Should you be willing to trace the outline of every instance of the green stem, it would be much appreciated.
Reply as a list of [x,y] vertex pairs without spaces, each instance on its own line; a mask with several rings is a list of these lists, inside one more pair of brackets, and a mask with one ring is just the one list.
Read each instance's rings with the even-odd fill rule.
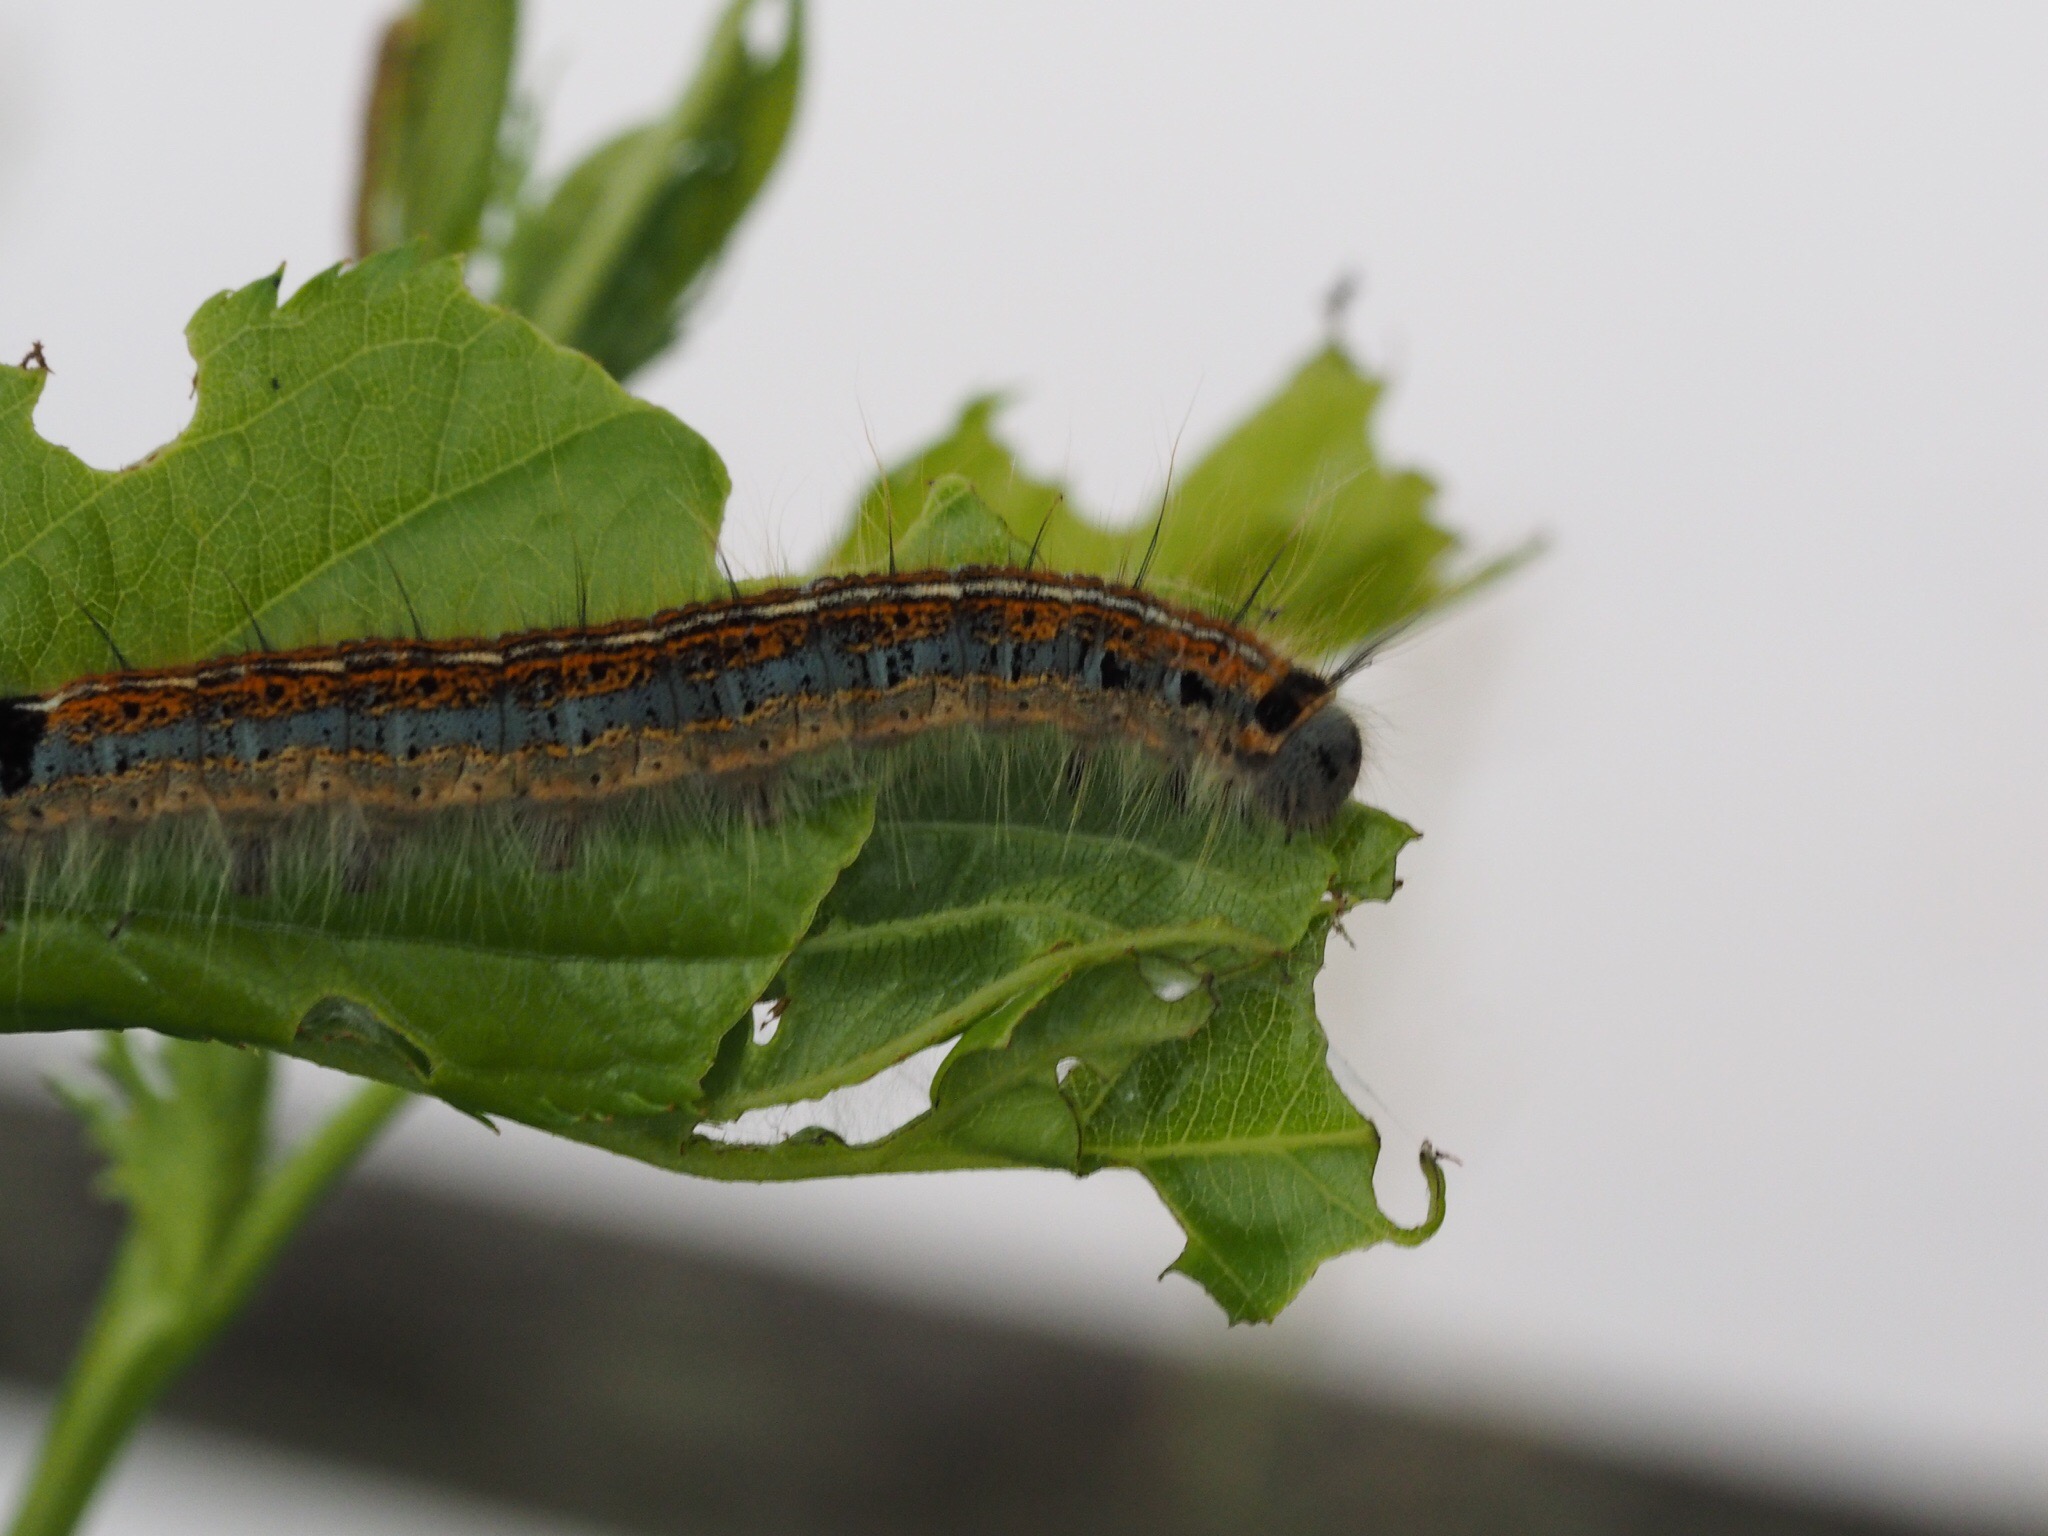
[[411,1095],[380,1083],[366,1087],[268,1174],[235,1222],[213,1267],[190,1290],[167,1287],[131,1223],[78,1354],[69,1369],[49,1421],[35,1467],[11,1527],[9,1536],[65,1536],[74,1528],[113,1460],[148,1408],[242,1305],[308,1214]]
[[227,1244],[213,1290],[216,1327],[237,1312],[276,1260],[289,1238],[395,1114],[413,1099],[407,1090],[374,1082],[359,1089],[347,1103],[274,1169],[251,1199]]

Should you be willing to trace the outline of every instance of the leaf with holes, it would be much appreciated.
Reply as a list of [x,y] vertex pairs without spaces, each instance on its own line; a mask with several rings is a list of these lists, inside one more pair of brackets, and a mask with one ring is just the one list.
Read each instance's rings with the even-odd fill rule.
[[[493,633],[526,624],[651,611],[721,588],[712,555],[727,479],[709,445],[670,415],[627,396],[595,365],[467,294],[455,265],[404,249],[317,277],[280,307],[275,278],[209,301],[189,327],[200,395],[191,427],[134,468],[98,472],[35,435],[30,415],[45,376],[0,369],[0,681],[40,689],[110,665],[105,632],[135,664],[178,662],[226,649],[396,632]],[[259,897],[223,892],[206,848],[146,844],[74,888],[60,911],[19,890],[0,964],[0,1017],[10,1029],[132,1026],[267,1045],[440,1094],[466,1107],[551,1124],[594,1114],[643,1114],[693,1102],[723,1034],[772,979],[871,828],[872,792],[856,787],[796,799],[772,828],[714,801],[595,821],[571,870],[543,874],[514,817],[448,829],[403,847],[364,891],[317,848],[273,856],[271,889]]]

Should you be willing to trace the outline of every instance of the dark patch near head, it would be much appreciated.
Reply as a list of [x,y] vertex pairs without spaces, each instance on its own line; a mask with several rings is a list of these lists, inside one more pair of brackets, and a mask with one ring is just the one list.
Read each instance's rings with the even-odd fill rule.
[[0,795],[13,795],[32,784],[35,751],[46,729],[47,717],[42,709],[31,707],[39,701],[31,697],[0,699]]
[[1292,669],[1257,702],[1253,715],[1258,725],[1270,734],[1278,735],[1286,731],[1315,704],[1330,693],[1329,684],[1315,674],[1297,668]]
[[1255,782],[1257,797],[1266,808],[1292,830],[1316,829],[1328,824],[1349,799],[1363,763],[1363,741],[1356,722],[1333,701],[1316,710],[1288,735],[1271,760],[1262,767]]

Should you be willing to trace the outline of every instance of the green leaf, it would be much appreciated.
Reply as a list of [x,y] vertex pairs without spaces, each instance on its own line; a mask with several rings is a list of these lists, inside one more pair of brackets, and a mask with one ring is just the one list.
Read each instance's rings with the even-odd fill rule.
[[475,1113],[498,1113],[544,1125],[595,1115],[642,1115],[691,1103],[727,1029],[769,985],[871,827],[872,791],[855,789],[818,797],[764,828],[717,804],[601,818],[584,828],[571,869],[544,872],[513,817],[466,820],[392,849],[366,892],[316,839],[272,854],[268,893],[239,896],[223,884],[224,861],[180,848],[141,847],[106,856],[93,878],[27,904],[0,954],[0,1028],[146,1027],[169,1034],[257,1043],[440,1096]]
[[1441,586],[1440,560],[1457,546],[1455,537],[1429,519],[1436,486],[1420,473],[1382,466],[1368,434],[1384,385],[1365,374],[1338,347],[1329,346],[1308,360],[1269,402],[1238,425],[1188,472],[1166,523],[1156,564],[1161,572],[1227,598],[1242,598],[1248,573],[1279,553],[1282,560],[1259,600],[1277,613],[1266,626],[1308,655],[1334,652],[1428,605]]
[[[999,395],[986,395],[970,400],[951,431],[878,479],[861,497],[851,527],[827,563],[831,570],[872,570],[886,566],[891,537],[901,541],[925,504],[929,488],[954,475],[966,481],[1007,528],[1011,538],[1028,549],[1049,515],[1065,504],[1064,488],[1034,479],[1019,468],[1009,450],[992,435],[991,422],[1004,401]],[[1101,547],[1087,551],[1092,558],[1076,560],[1070,544],[1049,568],[1100,571],[1116,540],[1100,534]],[[1070,540],[1081,524],[1070,515],[1060,520],[1062,535]]]
[[180,437],[128,470],[100,472],[35,434],[31,414],[47,375],[0,367],[0,689],[38,691],[115,664],[104,631],[132,665],[167,664],[268,643],[287,646],[379,633],[491,634],[526,626],[645,613],[722,589],[712,557],[728,479],[711,447],[671,415],[626,395],[595,365],[468,295],[454,259],[426,261],[408,247],[316,276],[280,307],[275,276],[208,301],[186,332],[198,366],[196,414]]
[[1339,866],[1331,887],[1341,909],[1363,902],[1389,901],[1399,886],[1395,868],[1399,852],[1422,835],[1412,827],[1381,810],[1355,803],[1346,806],[1327,835]]
[[[97,472],[35,435],[29,414],[45,376],[0,369],[0,681],[40,689],[110,664],[97,620],[135,664],[179,662],[264,635],[278,645],[378,632],[493,633],[532,622],[644,612],[720,589],[711,551],[727,481],[708,445],[667,414],[628,397],[594,364],[468,296],[452,260],[425,262],[410,247],[316,279],[279,308],[274,279],[210,302],[191,325],[200,397],[192,427],[140,466]],[[9,1029],[150,1026],[171,1034],[265,1044],[541,1124],[594,1114],[642,1114],[692,1102],[721,1037],[776,973],[871,826],[872,790],[828,787],[795,796],[772,828],[714,800],[599,818],[584,829],[571,867],[554,873],[514,815],[463,820],[391,850],[367,890],[319,836],[272,850],[268,893],[238,897],[224,880],[228,851],[189,829],[105,850],[97,867],[16,873],[0,1018]]]
[[1431,1197],[1425,1222],[1404,1228],[1380,1211],[1372,1181],[1381,1143],[1374,1127],[1345,1097],[1327,1066],[1328,1044],[1313,1012],[1313,987],[1328,924],[1320,920],[1284,967],[1265,967],[1223,982],[1210,1026],[1188,1040],[1167,1042],[1143,1054],[1092,1106],[1080,1142],[1084,1166],[1127,1166],[1141,1171],[1173,1211],[1188,1239],[1173,1267],[1199,1282],[1236,1322],[1275,1317],[1327,1257],[1385,1241],[1416,1245],[1435,1233],[1444,1215],[1444,1179],[1435,1157],[1425,1146],[1422,1162]]
[[772,54],[757,58],[746,39],[750,16],[773,0],[731,0],[714,29],[695,76],[667,116],[613,138],[567,175],[548,203],[523,215],[507,245],[497,298],[554,337],[598,359],[616,378],[625,378],[674,342],[689,301],[776,164],[793,118],[802,68],[804,13],[803,0],[786,0],[786,31]]
[[733,1144],[693,1134],[688,1119],[673,1116],[580,1125],[568,1133],[662,1166],[718,1178],[765,1180],[970,1168],[1045,1167],[1079,1171],[1080,1142],[1078,1112],[1059,1082],[1063,1067],[1114,1075],[1143,1049],[1164,1040],[1184,1038],[1203,1027],[1211,1000],[1200,990],[1161,997],[1138,960],[1118,957],[986,1018],[961,1036],[933,1083],[931,1109],[878,1141],[851,1147],[832,1134],[812,1128],[770,1145]]
[[99,1059],[106,1092],[61,1087],[108,1159],[101,1186],[128,1207],[129,1223],[83,1340],[67,1372],[10,1530],[21,1534],[73,1531],[106,1469],[151,1403],[245,1302],[304,1218],[406,1100],[406,1095],[377,1085],[362,1090],[283,1158],[268,1158],[269,1059],[265,1053],[206,1043],[169,1041],[153,1052],[137,1052],[125,1036],[108,1036]]
[[477,243],[481,213],[493,187],[514,53],[517,13],[516,0],[422,0],[409,12],[394,19],[383,35],[366,115],[363,159],[356,211],[357,251],[365,255],[421,237],[435,254],[467,251]]
[[109,1163],[100,1180],[104,1191],[128,1206],[135,1235],[135,1263],[146,1269],[150,1286],[179,1294],[203,1285],[215,1267],[255,1187],[266,1149],[270,1061],[266,1053],[201,1042],[168,1041],[153,1055],[161,1083],[154,1083],[125,1035],[106,1035],[97,1064],[112,1092],[96,1094],[70,1088],[63,1092]]
[[960,1039],[933,1082],[933,1110],[889,1138],[899,1157],[943,1146],[993,1153],[1011,1161],[1079,1171],[1080,1129],[1074,1107],[1061,1088],[1062,1067],[1114,1078],[1139,1053],[1160,1042],[1192,1038],[1209,1020],[1212,1005],[1209,993],[1199,988],[1162,997],[1137,958],[1096,968],[1069,981],[1001,1034],[971,1032]]
[[977,564],[992,565],[1021,564],[1027,552],[963,476],[945,475],[933,481],[920,513],[907,532],[898,531],[894,555],[903,570],[950,568]]
[[818,924],[791,957],[776,987],[785,1005],[780,1027],[766,1044],[738,1036],[707,1083],[706,1115],[721,1119],[761,1105],[808,1099],[857,1081],[1008,1008],[1028,1008],[1076,973],[1135,954],[1160,952],[1215,971],[1290,951],[1324,903],[1339,862],[1324,837],[1294,836],[1228,809],[1181,803],[1159,767],[1133,754],[1109,751],[1077,757],[1060,738],[1020,733],[1000,741],[933,742],[904,752],[878,803],[874,833],[822,906]]
[[[1430,518],[1435,485],[1419,473],[1383,466],[1370,441],[1371,420],[1384,387],[1336,347],[1313,355],[1280,390],[1177,478],[1147,575],[1151,585],[1198,605],[1234,613],[1247,598],[1259,573],[1278,555],[1273,575],[1259,592],[1260,626],[1305,655],[1331,654],[1438,602],[1451,584],[1443,565],[1458,541]],[[1017,541],[1037,545],[1048,568],[1127,577],[1141,567],[1152,538],[1158,503],[1123,527],[1110,527],[1076,510],[1062,487],[1029,475],[990,429],[1000,398],[986,395],[970,402],[951,431],[889,472],[865,493],[831,561],[833,568],[874,568],[885,558],[888,517],[919,499],[918,488],[942,475],[958,474],[972,483]]]
[[[1288,836],[1198,775],[1188,782],[1132,749],[1022,732],[932,734],[901,750],[818,762],[790,775],[770,819],[714,793],[657,796],[581,821],[566,851],[516,811],[450,818],[367,857],[310,826],[271,839],[263,895],[242,894],[221,829],[180,822],[49,856],[27,848],[4,870],[8,943],[0,946],[0,1029],[149,1026],[174,1036],[265,1045],[690,1172],[750,1180],[951,1167],[1138,1167],[1160,1188],[1190,1232],[1183,1264],[1238,1316],[1270,1316],[1329,1252],[1421,1236],[1384,1220],[1371,1200],[1372,1129],[1331,1084],[1307,993],[1326,928],[1356,902],[1387,898],[1410,827],[1356,806],[1319,834]],[[264,638],[283,646],[421,626],[446,635],[648,611],[722,590],[711,553],[727,482],[714,453],[676,420],[627,396],[594,364],[467,294],[455,264],[407,248],[320,277],[280,307],[275,279],[210,301],[191,326],[200,397],[191,428],[139,466],[102,473],[37,438],[29,417],[44,377],[0,369],[0,685],[39,690],[108,664],[107,633],[134,663],[173,663]],[[1111,570],[1149,534],[1091,531],[1009,463],[980,406],[950,441],[873,493],[849,554],[915,565],[1014,560],[1039,527]],[[815,1130],[766,1147],[734,1144],[712,1122],[823,1096],[951,1039],[927,1114],[863,1147]],[[1264,464],[1320,386],[1289,391],[1205,464]],[[773,1038],[756,1040],[748,1008],[765,996],[782,1010]],[[1348,419],[1362,437],[1368,391],[1351,389]]]

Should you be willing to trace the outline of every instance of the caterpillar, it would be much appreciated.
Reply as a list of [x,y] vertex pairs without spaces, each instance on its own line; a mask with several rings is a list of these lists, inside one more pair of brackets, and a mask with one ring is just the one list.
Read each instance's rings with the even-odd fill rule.
[[571,806],[684,780],[762,782],[794,760],[835,747],[887,746],[945,726],[1053,727],[1074,737],[1126,739],[1177,765],[1207,764],[1290,831],[1325,827],[1350,796],[1363,760],[1362,736],[1325,676],[1292,663],[1240,626],[1105,579],[1008,568],[839,576],[672,609],[648,619],[521,632],[489,640],[366,640],[87,677],[44,695],[0,699],[0,830],[25,838],[82,826],[137,826],[180,813],[210,811],[231,827],[337,803],[400,822],[456,806],[514,802]]

